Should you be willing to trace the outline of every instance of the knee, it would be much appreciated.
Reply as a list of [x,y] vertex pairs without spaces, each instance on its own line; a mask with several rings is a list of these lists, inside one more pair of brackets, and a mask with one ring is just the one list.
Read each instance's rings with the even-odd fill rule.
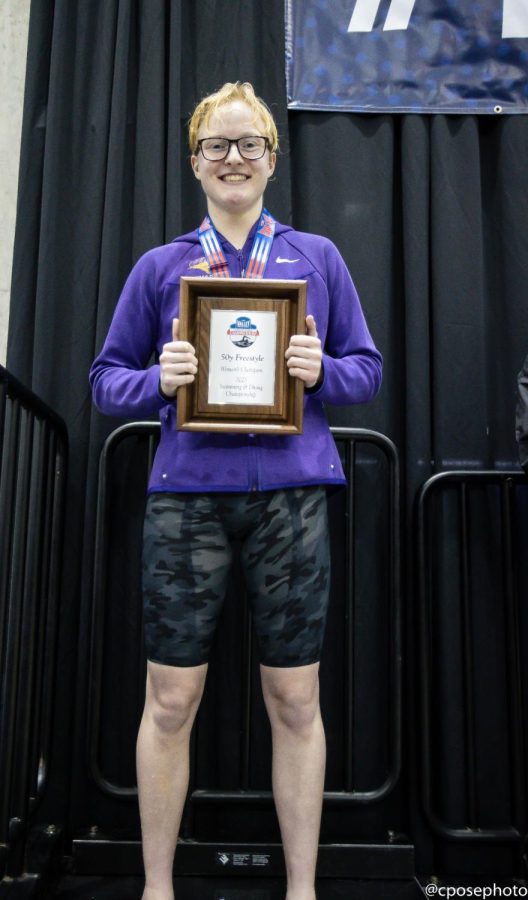
[[161,697],[156,697],[149,705],[149,710],[153,723],[158,731],[164,734],[170,734],[178,732],[187,726],[192,725],[193,715],[193,705],[189,702],[187,698],[179,696],[165,696]]
[[298,734],[309,733],[320,715],[319,700],[319,687],[317,679],[289,680],[285,682],[273,682],[264,686],[264,696],[272,727],[283,727]]
[[167,685],[157,684],[149,679],[146,697],[145,710],[159,734],[172,735],[184,730],[191,729],[202,694],[203,688],[201,684],[184,685],[178,684]]

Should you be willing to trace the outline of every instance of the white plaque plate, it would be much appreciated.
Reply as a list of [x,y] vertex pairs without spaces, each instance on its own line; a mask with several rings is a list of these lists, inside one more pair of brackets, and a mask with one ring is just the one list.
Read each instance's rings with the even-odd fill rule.
[[211,309],[209,360],[208,403],[213,404],[255,405],[272,406],[275,400],[275,377],[277,314],[272,311],[251,311]]

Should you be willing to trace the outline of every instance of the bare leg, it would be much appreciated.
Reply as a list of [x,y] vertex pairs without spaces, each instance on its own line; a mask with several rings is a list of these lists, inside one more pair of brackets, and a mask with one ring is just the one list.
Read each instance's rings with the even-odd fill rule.
[[207,666],[180,668],[148,662],[146,700],[137,743],[137,768],[144,862],[146,879],[143,900],[173,900],[173,861],[189,779],[189,739],[194,720],[203,691]]
[[315,900],[315,875],[323,794],[326,752],[324,731],[320,713],[319,698],[318,664],[293,668],[277,668],[261,666],[263,691],[272,729],[273,747],[273,792],[283,841],[288,883],[286,900]]

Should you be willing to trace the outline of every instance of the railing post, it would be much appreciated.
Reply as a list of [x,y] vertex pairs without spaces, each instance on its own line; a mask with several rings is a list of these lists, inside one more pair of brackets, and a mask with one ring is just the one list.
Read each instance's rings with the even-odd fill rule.
[[45,787],[50,748],[55,646],[59,598],[59,571],[62,548],[62,530],[67,433],[63,421],[0,365],[0,770],[3,784],[0,793],[0,874],[18,877],[23,871],[25,847],[32,812]]
[[[519,617],[519,597],[514,584],[514,572],[525,551],[518,548],[515,558],[512,531],[512,491],[526,483],[526,477],[519,471],[448,471],[432,476],[421,488],[417,497],[417,566],[420,668],[419,677],[421,713],[421,773],[423,806],[428,821],[435,833],[446,839],[463,843],[498,843],[513,844],[521,854],[526,823],[526,774],[525,731]],[[510,749],[511,817],[509,823],[497,822],[496,826],[482,825],[480,811],[483,790],[477,779],[477,762],[481,756],[477,732],[475,670],[475,630],[477,619],[482,623],[482,617],[477,616],[479,597],[474,587],[473,572],[479,569],[471,539],[475,527],[470,512],[470,500],[473,491],[485,487],[498,488],[500,513],[497,559],[502,569],[496,594],[497,608],[503,615],[503,625],[498,632],[504,635],[504,688],[508,698],[508,742]],[[458,528],[451,527],[447,534],[458,533],[459,570],[457,583],[450,582],[451,592],[460,596],[461,633],[459,637],[461,682],[461,701],[464,711],[463,728],[464,746],[463,753],[466,764],[466,821],[454,826],[438,811],[433,792],[435,779],[433,731],[439,708],[434,699],[435,649],[434,581],[437,541],[433,535],[434,505],[448,490],[454,491],[457,499]]]

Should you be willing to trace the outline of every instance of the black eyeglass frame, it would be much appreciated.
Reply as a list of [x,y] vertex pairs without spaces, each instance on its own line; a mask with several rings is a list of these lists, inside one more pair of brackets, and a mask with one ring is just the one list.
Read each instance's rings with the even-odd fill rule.
[[[249,161],[255,161],[263,158],[267,149],[271,149],[271,145],[269,139],[262,135],[247,135],[236,139],[230,139],[223,137],[217,137],[213,136],[201,139],[197,141],[198,149],[202,154],[206,160],[218,162],[226,159],[229,154],[232,144],[236,144],[238,152],[242,159]],[[224,156],[212,159],[206,156],[203,150],[202,144],[206,141],[215,140],[227,141],[228,145]],[[246,157],[241,151],[239,144],[240,141],[254,139],[256,138],[264,140],[264,148],[262,154],[259,156]]]

